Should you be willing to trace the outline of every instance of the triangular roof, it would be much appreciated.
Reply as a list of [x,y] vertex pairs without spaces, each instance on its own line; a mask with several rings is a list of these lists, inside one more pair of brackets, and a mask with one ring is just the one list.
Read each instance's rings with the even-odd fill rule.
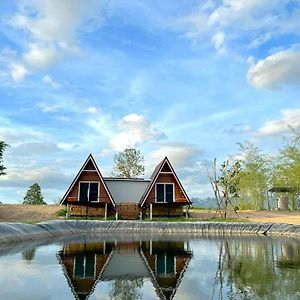
[[192,258],[192,254],[187,252],[185,255],[186,260],[185,261],[184,266],[180,271],[179,277],[176,280],[176,285],[173,287],[169,287],[167,291],[170,293],[166,293],[165,289],[160,285],[154,272],[149,264],[145,254],[141,248],[140,253],[151,275],[151,280],[156,292],[158,296],[161,300],[169,300],[173,299],[179,286],[186,271],[190,261]]
[[75,286],[74,279],[68,272],[64,261],[64,255],[63,251],[61,251],[56,255],[59,263],[61,266],[66,279],[76,300],[88,299],[89,297],[94,291],[99,281],[101,280],[103,273],[111,258],[114,250],[110,250],[110,251],[107,255],[106,254],[107,258],[102,267],[97,277],[94,281],[92,285],[88,287],[89,288],[85,291],[80,291],[76,290]]
[[89,162],[91,162],[95,169],[96,170],[101,182],[105,189],[107,193],[112,204],[115,206],[115,202],[104,180],[103,179],[102,175],[91,153],[89,155],[81,168],[76,176],[65,194],[62,199],[60,203],[60,204],[64,204],[65,200],[66,200],[67,196],[72,189],[76,183],[78,179],[82,173]]
[[156,182],[157,179],[159,175],[162,171],[163,167],[164,167],[166,163],[174,176],[179,186],[188,202],[191,204],[191,202],[180,181],[177,175],[168,158],[166,156],[155,168],[150,178],[151,180],[142,197],[139,204],[142,207],[151,190]]

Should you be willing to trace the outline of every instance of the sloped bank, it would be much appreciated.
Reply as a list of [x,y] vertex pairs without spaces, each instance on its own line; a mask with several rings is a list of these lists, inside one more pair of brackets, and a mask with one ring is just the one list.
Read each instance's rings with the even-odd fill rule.
[[178,233],[183,234],[200,234],[223,235],[279,235],[300,237],[300,225],[264,223],[232,223],[210,222],[179,222],[175,223],[171,222],[151,222],[129,221],[93,221],[71,220],[65,220],[61,221],[54,221],[35,224],[5,223],[0,223],[0,243],[30,240],[38,238],[42,238],[82,233],[94,233],[127,232],[136,232],[167,233],[174,234]]

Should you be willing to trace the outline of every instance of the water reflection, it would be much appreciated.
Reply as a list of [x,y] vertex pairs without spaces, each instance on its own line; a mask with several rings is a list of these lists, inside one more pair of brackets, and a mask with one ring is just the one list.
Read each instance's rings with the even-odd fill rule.
[[33,259],[34,261],[35,253],[36,249],[34,248],[32,249],[25,250],[22,252],[22,256],[23,260],[24,260],[28,263],[30,263]]
[[299,243],[295,243],[291,240],[287,240],[283,243],[270,243],[267,239],[257,239],[254,246],[252,240],[237,241],[223,240],[219,245],[219,251],[218,266],[216,272],[212,294],[212,298],[227,299],[300,299],[300,288],[299,284],[300,276],[300,270],[296,271],[292,269],[300,269],[300,247]]
[[105,241],[98,243],[75,243],[65,244],[62,251],[59,252],[57,256],[59,261],[63,268],[64,274],[73,293],[76,299],[85,300],[92,294],[96,286],[99,281],[112,281],[112,289],[110,293],[110,299],[138,299],[142,297],[138,290],[143,286],[143,279],[148,278],[151,280],[157,294],[160,299],[172,299],[181,281],[192,255],[188,242],[166,241],[168,242],[155,241],[119,242],[111,243]]
[[27,243],[6,244],[0,245],[0,299],[10,300],[23,299],[54,299],[58,300],[73,299],[82,300],[91,299],[146,299],[198,299],[300,299],[300,244],[298,239],[259,237],[200,237],[194,236],[182,238],[170,235],[159,236],[139,235],[71,236]]

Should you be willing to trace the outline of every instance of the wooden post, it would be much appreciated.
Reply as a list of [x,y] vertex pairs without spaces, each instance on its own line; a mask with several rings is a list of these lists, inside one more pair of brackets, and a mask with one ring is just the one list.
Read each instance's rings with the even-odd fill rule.
[[152,220],[152,212],[153,214],[152,209],[152,203],[150,203],[150,220]]
[[185,211],[186,219],[188,219],[188,207],[190,206],[186,205],[185,207]]
[[66,218],[70,217],[69,216],[69,203],[67,203],[67,205]]
[[140,212],[140,220],[144,219],[143,218],[143,214],[141,210]]
[[118,212],[116,210],[115,219],[118,220]]
[[104,218],[106,222],[107,219],[107,203],[105,203],[105,211]]

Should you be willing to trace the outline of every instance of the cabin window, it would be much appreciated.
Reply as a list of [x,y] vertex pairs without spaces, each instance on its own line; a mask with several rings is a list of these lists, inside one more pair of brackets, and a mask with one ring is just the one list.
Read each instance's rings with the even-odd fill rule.
[[156,274],[161,277],[172,276],[174,276],[176,273],[176,257],[170,253],[160,253],[156,255]]
[[157,183],[156,186],[156,202],[165,203],[169,203],[174,201],[174,186],[173,184],[161,183]]
[[79,202],[98,202],[99,196],[99,183],[97,182],[80,182],[79,189]]
[[95,254],[87,254],[85,255],[81,254],[77,254],[76,256],[75,254],[74,269],[74,278],[94,278],[95,276]]

